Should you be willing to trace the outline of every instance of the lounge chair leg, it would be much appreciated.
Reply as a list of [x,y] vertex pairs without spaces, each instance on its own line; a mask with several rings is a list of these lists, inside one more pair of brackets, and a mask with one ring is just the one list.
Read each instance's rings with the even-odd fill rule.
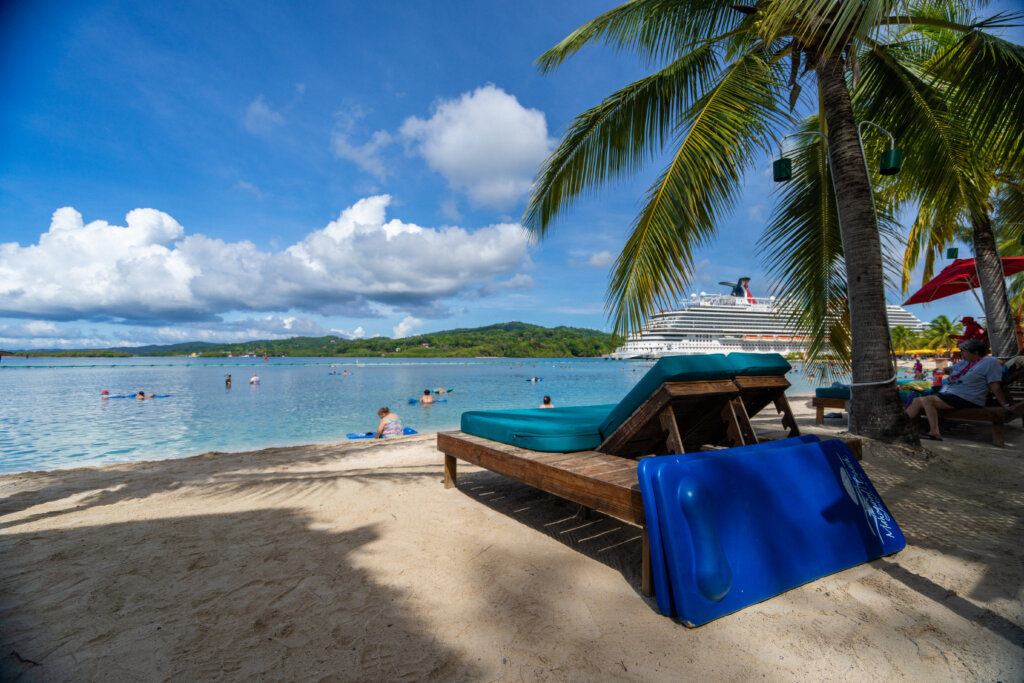
[[1005,435],[1003,422],[992,422],[992,444],[998,447],[1005,447]]
[[[782,415],[782,426],[789,429],[788,437],[795,437],[801,435],[790,406],[784,394],[773,400],[778,414]],[[820,416],[818,424],[823,424],[823,408],[819,406],[818,411]]]
[[726,435],[729,445],[735,447],[754,444],[758,443],[744,405],[741,399],[737,398],[729,401],[722,410],[722,418],[728,424]]
[[445,454],[444,465],[444,485],[446,489],[453,488],[456,486],[457,466],[455,457],[447,454]]
[[817,425],[824,425],[824,405],[820,403],[816,403],[816,415],[815,420]]
[[863,443],[861,439],[857,438],[848,438],[846,439],[842,439],[847,446],[855,456],[858,461],[863,461]]
[[659,417],[661,425],[666,434],[666,445],[669,454],[681,454],[685,453],[681,437],[672,407],[669,405],[660,412]]
[[646,525],[642,529],[642,594],[648,597],[652,596],[654,592],[653,587],[653,572],[650,551],[650,545],[648,533]]

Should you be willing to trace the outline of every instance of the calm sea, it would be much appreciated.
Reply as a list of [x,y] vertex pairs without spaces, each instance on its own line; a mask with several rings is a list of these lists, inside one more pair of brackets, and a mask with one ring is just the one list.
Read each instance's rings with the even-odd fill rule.
[[[131,358],[123,359],[31,359],[4,357],[0,366],[0,474],[184,457],[212,451],[233,452],[276,446],[342,442],[348,433],[375,430],[377,408],[390,405],[406,425],[422,433],[457,428],[464,410],[536,408],[547,393],[556,405],[569,406],[618,402],[652,364],[648,362],[565,359],[381,359],[295,358],[250,359]],[[428,406],[407,403],[428,388],[453,388],[446,402]],[[168,394],[168,398],[140,401],[131,398],[100,400],[101,389],[116,393]],[[801,372],[792,372],[790,396],[813,394],[813,386]],[[254,371],[260,376],[260,386],[250,386],[247,381]],[[232,373],[233,387],[225,389],[224,376]]]

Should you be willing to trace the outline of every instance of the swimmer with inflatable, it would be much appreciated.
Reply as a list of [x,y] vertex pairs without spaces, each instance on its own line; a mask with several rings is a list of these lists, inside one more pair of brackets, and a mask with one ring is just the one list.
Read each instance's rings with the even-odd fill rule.
[[151,399],[155,398],[155,394],[146,395],[144,391],[140,391],[136,394],[136,398],[139,400]]
[[425,389],[422,397],[420,397],[419,402],[425,405],[434,403],[434,399],[429,389]]

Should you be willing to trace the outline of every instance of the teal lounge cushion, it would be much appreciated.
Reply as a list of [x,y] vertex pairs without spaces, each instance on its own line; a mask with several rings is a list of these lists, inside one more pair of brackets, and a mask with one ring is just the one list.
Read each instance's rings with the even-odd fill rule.
[[723,354],[708,354],[706,355],[671,356],[662,358],[658,361],[608,415],[600,427],[601,435],[606,439],[665,382],[732,379],[736,372]]
[[616,405],[605,405],[495,411],[467,411],[461,415],[461,430],[465,433],[532,450],[548,452],[570,452],[595,449],[603,442],[598,427]]
[[738,376],[765,376],[784,375],[791,370],[791,366],[784,357],[776,353],[756,353],[734,352],[727,355],[727,360]]
[[850,389],[847,387],[824,387],[815,389],[815,396],[819,398],[833,398],[849,400],[851,398]]

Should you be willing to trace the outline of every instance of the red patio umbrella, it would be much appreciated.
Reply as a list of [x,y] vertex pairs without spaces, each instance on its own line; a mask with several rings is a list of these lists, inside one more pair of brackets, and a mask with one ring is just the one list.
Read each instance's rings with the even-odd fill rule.
[[[929,302],[976,288],[979,284],[975,263],[975,259],[956,259],[909,298],[903,305],[909,305]],[[1002,257],[1004,275],[1009,276],[1024,271],[1024,255],[1013,257]]]

